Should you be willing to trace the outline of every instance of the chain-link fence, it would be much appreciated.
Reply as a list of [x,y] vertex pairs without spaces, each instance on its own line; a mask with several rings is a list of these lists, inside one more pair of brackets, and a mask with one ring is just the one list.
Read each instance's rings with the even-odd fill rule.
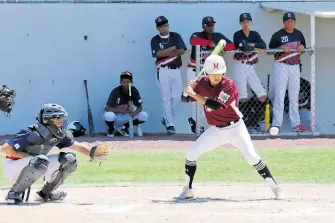
[[[270,127],[277,126],[280,130],[280,135],[295,135],[300,134],[307,135],[318,134],[315,124],[315,63],[314,50],[310,49],[306,49],[301,53],[294,51],[287,53],[280,50],[266,50],[249,52],[233,51],[224,52],[223,55],[227,64],[227,72],[226,76],[234,81],[238,89],[239,99],[239,109],[243,115],[243,119],[249,131],[252,136],[267,136]],[[197,136],[201,133],[205,122],[203,111],[200,104],[196,104],[193,109],[197,121],[196,122]],[[202,51],[198,45],[196,48],[196,68],[195,73],[199,72],[203,66],[204,60],[211,52],[207,51]]]

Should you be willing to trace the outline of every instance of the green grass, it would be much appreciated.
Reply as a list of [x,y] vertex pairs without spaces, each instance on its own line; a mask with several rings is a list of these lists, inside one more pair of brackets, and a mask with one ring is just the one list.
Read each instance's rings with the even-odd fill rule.
[[[78,154],[79,160],[78,170],[65,182],[72,184],[79,183],[101,183],[124,182],[184,182],[184,163],[185,151],[157,151],[153,150],[139,151],[115,151],[110,154],[109,161],[102,164],[101,166],[87,162],[88,158]],[[335,183],[335,150],[330,148],[314,148],[312,149],[262,149],[257,151],[269,167],[276,179],[282,183]],[[239,151],[230,149],[231,150],[218,150],[210,152],[206,154],[198,160],[198,168],[195,180],[197,182],[263,182],[263,180],[258,174],[255,169],[246,162]],[[9,185],[6,179],[1,173],[0,178],[0,185]]]

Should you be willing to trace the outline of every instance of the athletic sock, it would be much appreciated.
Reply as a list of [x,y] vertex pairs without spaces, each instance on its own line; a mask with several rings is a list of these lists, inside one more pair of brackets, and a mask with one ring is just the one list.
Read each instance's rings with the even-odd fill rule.
[[114,130],[114,121],[105,121],[105,122],[109,129],[109,131],[113,132]]
[[136,126],[140,124],[144,123],[144,121],[140,121],[139,119],[135,119],[134,121],[133,119],[133,125]]
[[254,166],[258,172],[268,183],[271,187],[272,188],[277,188],[278,186],[272,175],[270,171],[266,165],[261,159],[258,164],[254,165]]
[[185,165],[185,176],[186,180],[185,185],[186,186],[190,189],[192,189],[192,185],[194,177],[196,170],[196,161],[190,161],[186,160]]

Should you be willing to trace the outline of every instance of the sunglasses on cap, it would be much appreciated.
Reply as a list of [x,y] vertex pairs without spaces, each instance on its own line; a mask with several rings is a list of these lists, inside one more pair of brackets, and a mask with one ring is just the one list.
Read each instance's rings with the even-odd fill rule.
[[206,23],[205,25],[208,27],[214,27],[215,25],[215,23]]

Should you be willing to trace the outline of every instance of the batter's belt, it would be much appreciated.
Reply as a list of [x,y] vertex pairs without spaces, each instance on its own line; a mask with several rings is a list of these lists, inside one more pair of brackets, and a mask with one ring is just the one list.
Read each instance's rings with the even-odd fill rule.
[[233,121],[232,121],[228,123],[221,125],[216,125],[217,128],[222,128],[230,126],[238,122],[239,121],[241,120],[235,120]]

